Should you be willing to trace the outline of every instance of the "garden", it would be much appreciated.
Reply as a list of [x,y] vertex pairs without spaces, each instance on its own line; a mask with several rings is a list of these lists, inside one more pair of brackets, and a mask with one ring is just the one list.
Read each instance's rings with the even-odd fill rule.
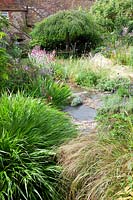
[[10,34],[10,27],[8,19],[0,15],[0,200],[133,200],[133,4],[131,0],[99,0],[94,3],[90,10],[84,10],[80,8],[78,10],[60,11],[38,22],[29,33],[29,39],[19,45],[17,41],[17,36]]

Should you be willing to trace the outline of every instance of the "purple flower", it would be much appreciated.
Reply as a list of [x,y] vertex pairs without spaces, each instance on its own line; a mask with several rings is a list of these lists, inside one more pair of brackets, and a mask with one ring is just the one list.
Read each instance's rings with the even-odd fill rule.
[[24,66],[24,70],[27,71],[28,71],[30,67],[28,66]]

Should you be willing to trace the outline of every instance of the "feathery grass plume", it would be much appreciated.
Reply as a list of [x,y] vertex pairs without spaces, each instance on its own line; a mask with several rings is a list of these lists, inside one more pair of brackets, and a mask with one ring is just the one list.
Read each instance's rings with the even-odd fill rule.
[[58,111],[57,110],[46,105],[41,100],[28,97],[27,98],[20,94],[12,95],[9,96],[4,93],[0,100],[0,199],[5,200],[13,200],[11,199],[20,200],[18,199],[27,200],[34,200],[38,199],[42,200],[58,200],[62,198],[61,194],[59,194],[57,186],[58,184],[58,179],[61,171],[61,167],[56,164],[56,150],[58,145],[72,137],[76,134],[75,130],[68,117],[65,116],[65,114]]
[[123,193],[128,185],[129,192],[133,191],[132,190],[133,181],[131,180],[133,172],[132,163],[132,156],[133,132],[128,134],[127,138],[119,140],[115,138],[111,137],[107,135],[102,136],[103,139],[99,138],[95,135],[89,135],[85,137],[74,140],[67,145],[63,146],[61,149],[62,153],[61,162],[64,169],[63,176],[68,182],[69,187],[67,191],[67,198],[73,200],[105,200],[116,200],[118,196],[118,198],[122,197],[133,197],[129,194]]

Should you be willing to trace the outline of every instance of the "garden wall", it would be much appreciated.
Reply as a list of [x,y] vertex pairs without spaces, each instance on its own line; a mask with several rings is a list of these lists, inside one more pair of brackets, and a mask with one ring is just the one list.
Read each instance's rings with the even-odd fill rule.
[[[35,23],[42,20],[43,18],[55,13],[59,11],[60,10],[65,10],[77,8],[81,7],[84,8],[89,9],[95,0],[0,0],[0,11],[5,12],[5,11],[8,12],[8,16],[11,23],[16,27],[21,30],[24,30],[26,26],[28,27],[32,27]],[[14,27],[12,28],[13,32],[20,32],[15,28]]]

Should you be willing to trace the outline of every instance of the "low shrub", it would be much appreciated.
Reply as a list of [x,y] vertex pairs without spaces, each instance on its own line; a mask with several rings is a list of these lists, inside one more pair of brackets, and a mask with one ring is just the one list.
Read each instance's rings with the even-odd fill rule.
[[74,128],[69,119],[62,113],[44,104],[44,102],[38,99],[34,99],[29,97],[25,97],[20,94],[7,96],[5,93],[0,99],[0,199],[4,200],[9,199],[23,199],[32,200],[41,199],[58,200],[62,198],[61,194],[59,194],[59,184],[57,188],[58,180],[61,171],[61,167],[56,164],[56,151],[57,147],[63,142],[74,136],[76,133]]
[[8,64],[9,59],[9,55],[8,55],[6,47],[7,45],[7,43],[5,39],[7,35],[6,34],[4,30],[7,26],[8,28],[8,23],[7,19],[0,14],[0,81],[1,83],[0,88],[0,92],[1,92],[3,85],[8,78],[7,70],[9,63]]
[[113,92],[119,89],[120,88],[128,89],[130,82],[130,80],[126,78],[111,78],[113,79],[109,78],[104,78],[100,80],[96,87],[98,87],[96,88],[102,91],[111,91]]
[[55,62],[54,67],[54,71],[53,75],[56,80],[61,80],[65,81],[69,80],[69,78],[67,72],[67,67],[64,66],[64,63],[63,63],[59,60]]
[[85,71],[80,73],[80,75],[79,73],[76,79],[76,83],[79,85],[85,86],[88,87],[95,87],[97,85],[100,78],[100,75],[95,72],[94,72],[90,70],[91,71],[85,72]]
[[105,114],[109,114],[107,113],[113,114],[120,113],[125,111],[129,113],[130,114],[132,114],[133,112],[133,97],[131,96],[128,97],[124,96],[125,97],[120,96],[117,92],[116,94],[112,94],[108,95],[104,98],[103,99],[103,105],[98,111],[98,112],[100,115]]
[[9,92],[17,93],[18,91],[22,91],[26,94],[30,96],[37,97],[41,97],[47,99],[47,101],[58,107],[62,107],[63,105],[67,103],[67,99],[71,94],[70,88],[63,82],[65,81],[57,81],[57,77],[56,73],[57,71],[55,65],[56,67],[55,60],[55,52],[46,52],[45,50],[41,50],[40,47],[35,47],[29,54],[29,59],[25,60],[19,64],[17,65],[10,66],[8,70],[8,80],[6,80],[2,86],[3,91],[5,90]]
[[91,86],[89,85],[94,86],[99,83],[99,79],[104,79],[102,78],[107,77],[108,71],[109,70],[98,68],[100,67],[94,66],[92,68],[92,64],[90,61],[90,57],[88,56],[83,56],[81,57],[76,59],[71,57],[68,59],[57,59],[55,63],[55,77],[61,77],[62,81],[63,80],[74,82],[77,82],[78,84],[90,87]]

